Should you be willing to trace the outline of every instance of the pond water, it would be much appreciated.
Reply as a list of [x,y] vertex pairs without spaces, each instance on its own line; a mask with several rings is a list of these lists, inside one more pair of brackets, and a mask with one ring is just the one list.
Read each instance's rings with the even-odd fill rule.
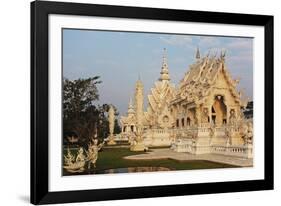
[[142,172],[146,172],[163,171],[168,171],[172,170],[170,168],[162,167],[129,167],[127,168],[119,168],[103,170],[96,171],[96,174],[104,174],[121,173],[127,173]]

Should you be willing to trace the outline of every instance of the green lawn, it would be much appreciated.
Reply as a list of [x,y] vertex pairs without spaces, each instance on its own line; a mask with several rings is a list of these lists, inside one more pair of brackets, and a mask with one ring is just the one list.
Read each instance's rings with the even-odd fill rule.
[[[207,161],[201,161],[197,160],[193,161],[178,161],[170,159],[148,160],[127,160],[122,158],[130,155],[142,154],[146,152],[133,152],[126,148],[103,148],[103,150],[99,152],[99,157],[96,163],[96,168],[89,171],[83,172],[86,174],[97,173],[102,170],[119,168],[136,167],[164,167],[168,168],[172,170],[183,170],[200,169],[223,168],[227,168],[234,167],[236,166]],[[65,171],[64,171],[64,175],[72,175]],[[72,149],[71,151],[76,153],[76,149]],[[66,153],[66,149],[64,152]]]

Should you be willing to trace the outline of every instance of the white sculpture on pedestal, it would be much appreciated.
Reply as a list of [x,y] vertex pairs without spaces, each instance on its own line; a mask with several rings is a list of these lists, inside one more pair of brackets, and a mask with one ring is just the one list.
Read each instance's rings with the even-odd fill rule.
[[65,163],[64,167],[68,172],[73,173],[77,173],[82,172],[84,171],[84,167],[85,165],[86,159],[83,153],[85,152],[81,146],[78,151],[77,156],[74,163],[74,157],[71,153],[68,147],[68,152],[66,156],[64,156]]
[[110,134],[109,135],[107,144],[110,145],[115,145],[116,143],[114,139],[114,133],[113,135],[114,131],[115,117],[115,112],[113,106],[111,105],[108,112],[109,129],[109,131]]
[[98,153],[100,149],[101,149],[104,144],[104,142],[98,145],[98,141],[99,140],[95,139],[93,140],[92,140],[90,144],[88,146],[87,156],[88,164],[88,169],[91,169],[91,165],[95,166],[94,167],[95,169],[96,165],[96,162],[98,158]]
[[67,155],[64,155],[64,158],[65,166],[69,166],[72,165],[75,158],[74,157],[71,153],[70,149],[68,147],[67,149]]

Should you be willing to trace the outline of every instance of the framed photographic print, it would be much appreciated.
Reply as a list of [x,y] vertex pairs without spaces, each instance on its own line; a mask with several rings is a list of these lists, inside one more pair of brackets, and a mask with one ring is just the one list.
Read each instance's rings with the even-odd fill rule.
[[36,204],[59,203],[184,195],[233,192],[273,189],[273,16],[130,7],[56,2],[35,1],[31,3],[31,203]]

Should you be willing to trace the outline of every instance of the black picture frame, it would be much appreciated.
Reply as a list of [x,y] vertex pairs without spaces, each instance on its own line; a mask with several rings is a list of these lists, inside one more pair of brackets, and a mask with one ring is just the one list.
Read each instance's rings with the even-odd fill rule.
[[[31,3],[31,184],[31,203],[36,204],[64,203],[75,202],[125,199],[155,197],[186,195],[219,193],[249,191],[260,190],[269,190],[273,189],[274,182],[273,173],[273,113],[273,16],[242,14],[210,12],[180,10],[118,6],[55,2],[35,1]],[[94,16],[162,20],[192,22],[217,23],[243,25],[250,25],[263,26],[265,30],[265,43],[264,55],[265,59],[264,70],[265,74],[264,78],[265,84],[265,143],[264,152],[265,166],[264,168],[265,176],[262,180],[238,181],[209,183],[154,186],[126,188],[83,190],[64,191],[56,192],[49,192],[48,187],[48,110],[49,95],[48,63],[48,14],[57,14],[87,16]]]

